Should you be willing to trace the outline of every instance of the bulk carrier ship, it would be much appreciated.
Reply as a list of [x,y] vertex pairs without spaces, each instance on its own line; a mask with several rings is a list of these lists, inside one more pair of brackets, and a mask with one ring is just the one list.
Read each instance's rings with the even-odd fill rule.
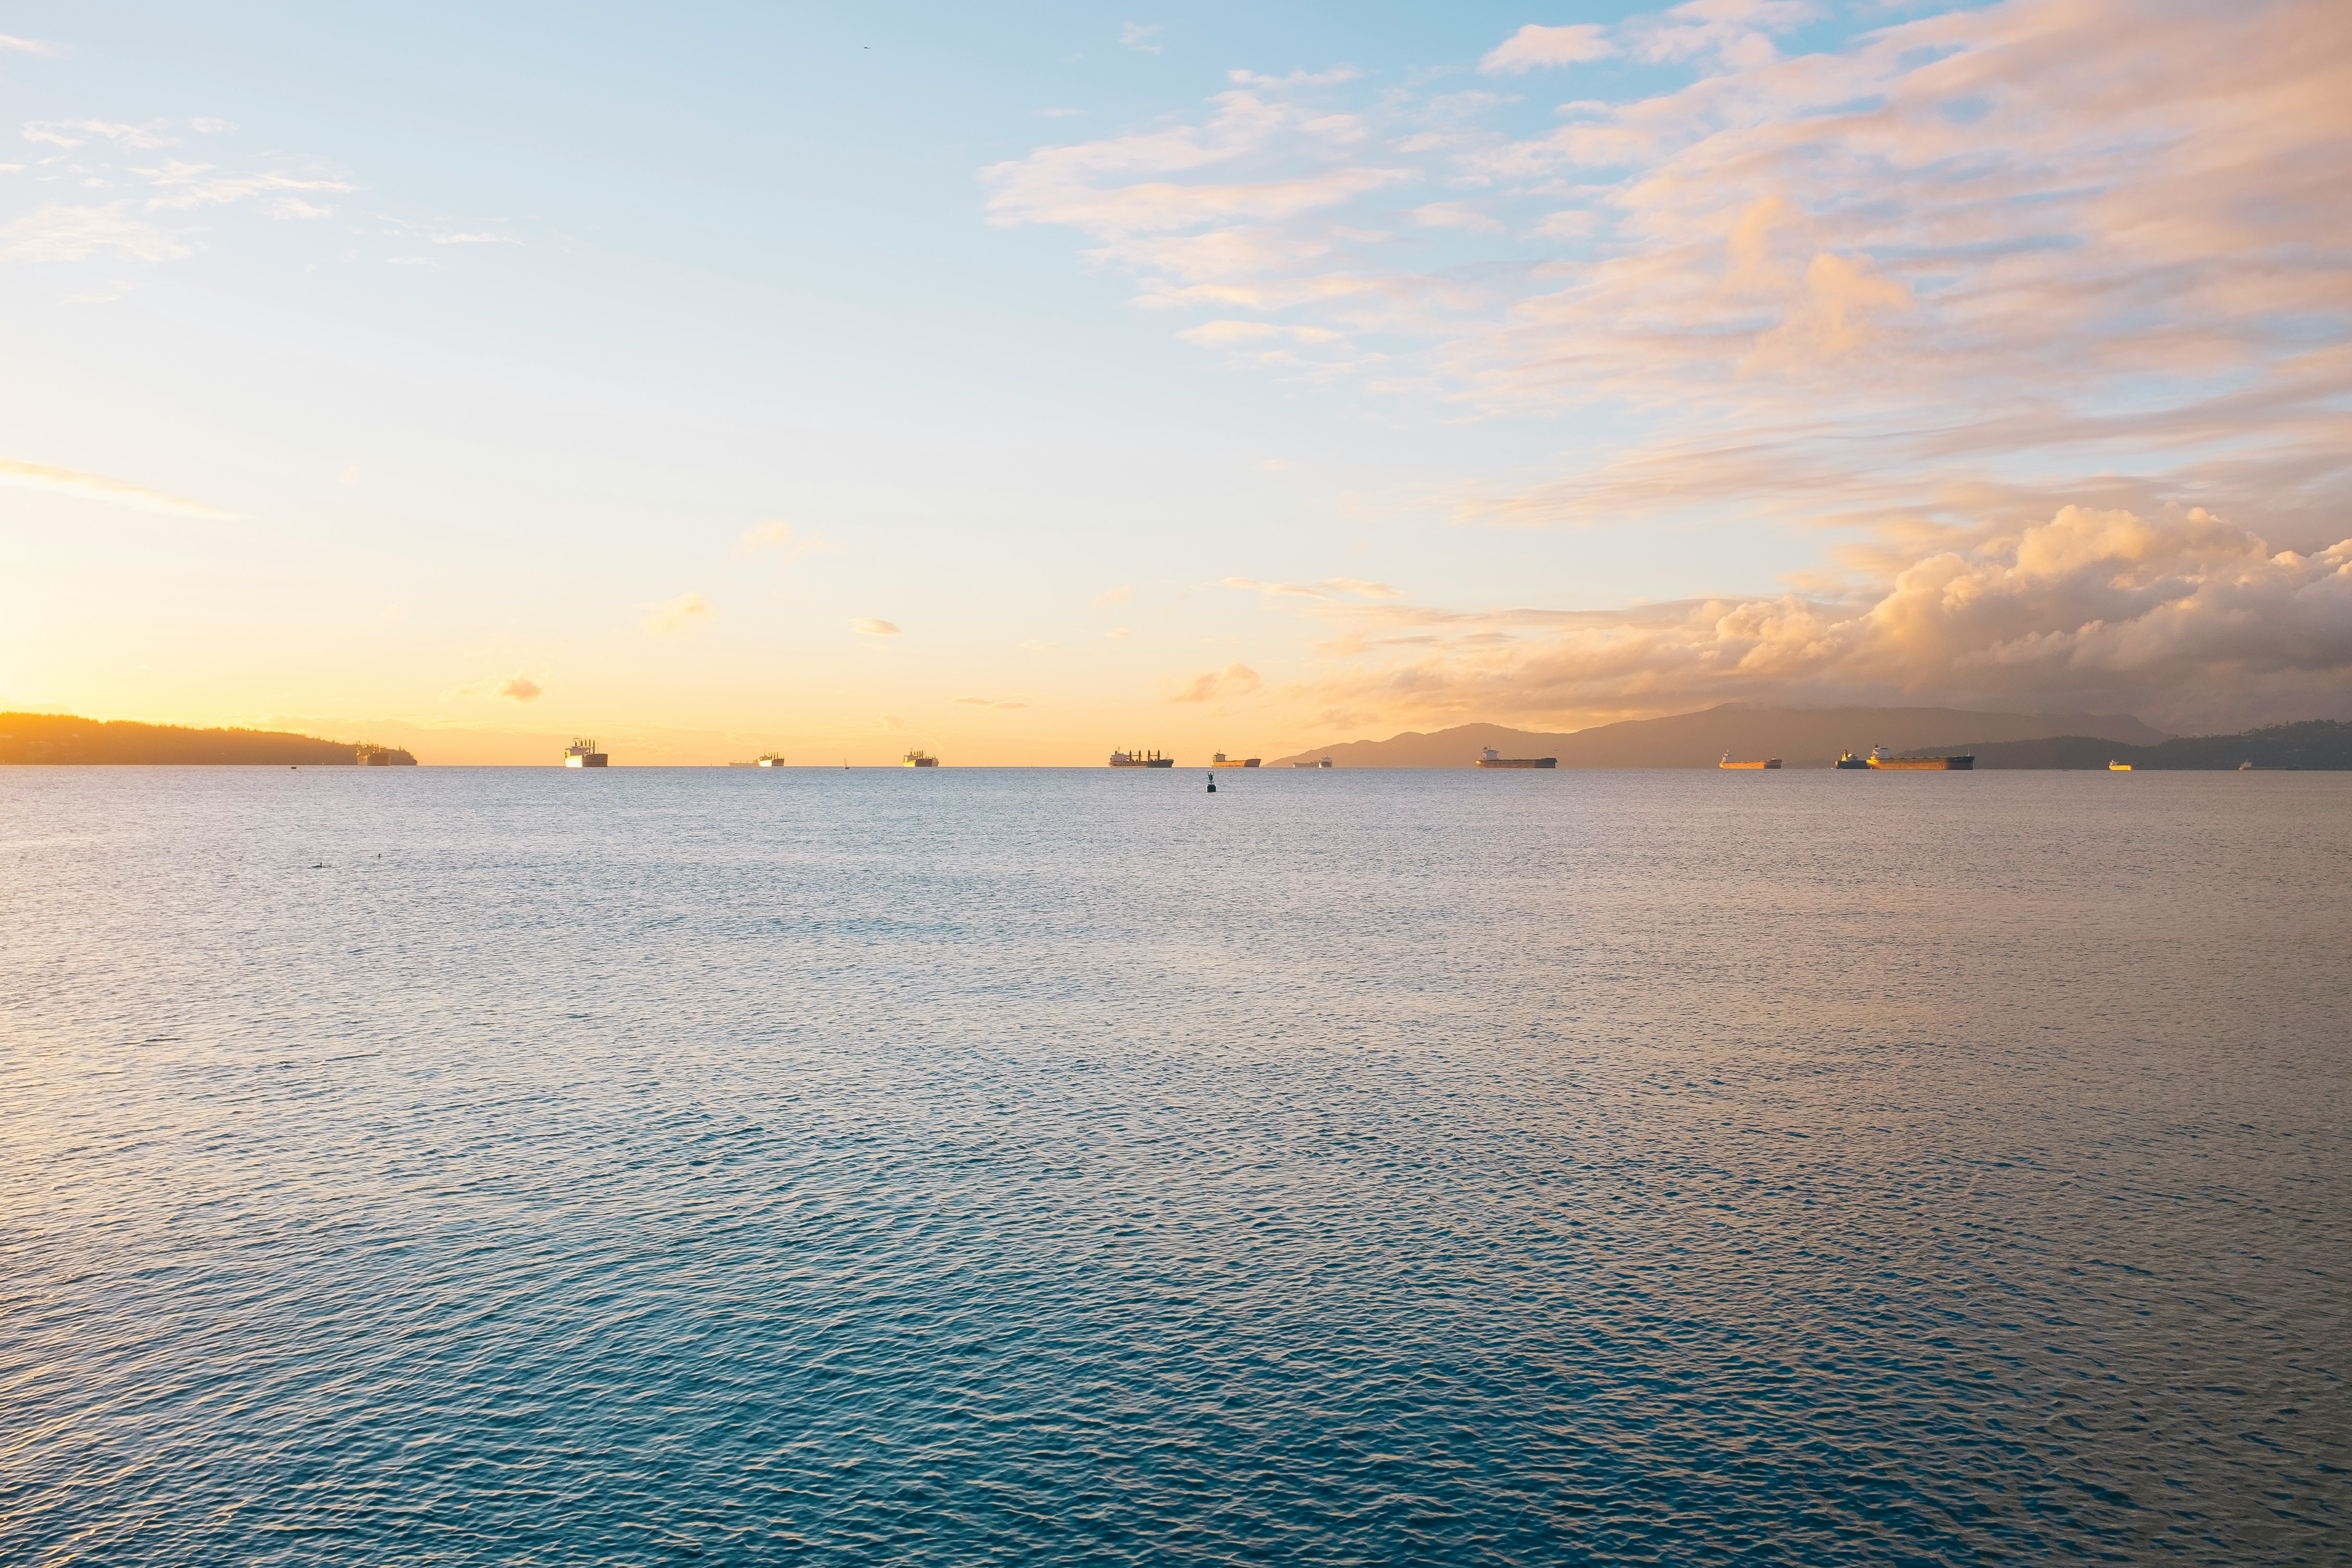
[[1524,758],[1504,758],[1492,747],[1482,749],[1482,754],[1475,765],[1481,769],[1557,769],[1557,759],[1550,757],[1528,759]]
[[1116,751],[1109,755],[1108,765],[1114,768],[1172,768],[1173,757],[1163,757],[1155,751],[1147,754],[1139,752]]
[[[1959,754],[1937,757],[1896,757],[1884,744],[1874,748],[1862,764],[1874,771],[1972,771],[1975,759],[1973,754]],[[1837,765],[1842,768],[1853,766],[1852,754],[1848,753]]]

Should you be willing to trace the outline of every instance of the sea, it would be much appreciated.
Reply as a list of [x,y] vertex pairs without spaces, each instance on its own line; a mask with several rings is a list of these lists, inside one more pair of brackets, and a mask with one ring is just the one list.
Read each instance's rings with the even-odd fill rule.
[[1612,1564],[2342,1563],[2352,1559],[2352,773],[1221,771],[991,770],[0,769],[0,1563],[31,1564]]

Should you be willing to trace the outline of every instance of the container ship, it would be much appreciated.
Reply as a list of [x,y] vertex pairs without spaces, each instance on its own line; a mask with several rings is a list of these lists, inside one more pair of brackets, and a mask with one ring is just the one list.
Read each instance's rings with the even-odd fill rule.
[[1213,754],[1212,766],[1221,768],[1256,768],[1261,766],[1261,759],[1254,757],[1245,759],[1233,759],[1221,752]]
[[1482,754],[1475,765],[1482,769],[1556,769],[1558,759],[1551,757],[1528,759],[1520,758],[1504,758],[1492,747],[1482,749]]
[[[1972,754],[1965,754],[1932,757],[1896,758],[1885,745],[1874,748],[1866,760],[1867,768],[1882,771],[1972,771],[1975,759]],[[1841,768],[1849,764],[1841,761]]]
[[570,768],[603,768],[608,765],[608,755],[599,749],[593,738],[574,738],[563,755],[563,765]]
[[910,768],[937,768],[940,762],[919,748],[908,752],[902,759],[902,765]]
[[1782,769],[1782,759],[1777,757],[1762,760],[1734,760],[1727,750],[1718,764],[1719,769],[1740,770]]
[[1110,754],[1108,765],[1114,768],[1141,767],[1146,768],[1171,768],[1173,764],[1173,757],[1162,757],[1157,751],[1148,753],[1126,751],[1116,751]]

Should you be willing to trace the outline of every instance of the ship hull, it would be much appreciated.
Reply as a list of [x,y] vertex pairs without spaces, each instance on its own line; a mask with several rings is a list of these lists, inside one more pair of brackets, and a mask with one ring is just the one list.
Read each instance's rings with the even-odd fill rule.
[[939,765],[938,759],[926,758],[904,762],[901,765],[911,768],[934,768]]
[[1535,759],[1480,759],[1475,765],[1482,770],[1551,770],[1557,767],[1557,758]]
[[1971,755],[1929,758],[1868,760],[1867,766],[1874,771],[1972,771],[1975,758]]
[[593,754],[567,756],[564,760],[564,765],[569,768],[603,768],[607,766],[607,756],[602,752]]
[[1228,761],[1211,763],[1213,768],[1257,768],[1262,764],[1257,758],[1242,761]]
[[1780,770],[1782,765],[1780,758],[1757,761],[1725,761],[1718,763],[1718,769],[1738,771],[1769,770]]
[[1110,763],[1109,766],[1116,768],[1173,768],[1173,759],[1152,759],[1145,760]]

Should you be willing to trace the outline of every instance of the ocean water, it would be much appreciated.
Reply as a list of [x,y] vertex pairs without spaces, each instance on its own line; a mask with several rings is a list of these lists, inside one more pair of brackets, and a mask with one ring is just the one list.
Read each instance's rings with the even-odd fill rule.
[[58,770],[0,769],[0,1560],[12,1563],[2342,1563],[2352,1557],[2347,1271],[2352,1265],[2352,774],[1316,773],[1065,771]]

